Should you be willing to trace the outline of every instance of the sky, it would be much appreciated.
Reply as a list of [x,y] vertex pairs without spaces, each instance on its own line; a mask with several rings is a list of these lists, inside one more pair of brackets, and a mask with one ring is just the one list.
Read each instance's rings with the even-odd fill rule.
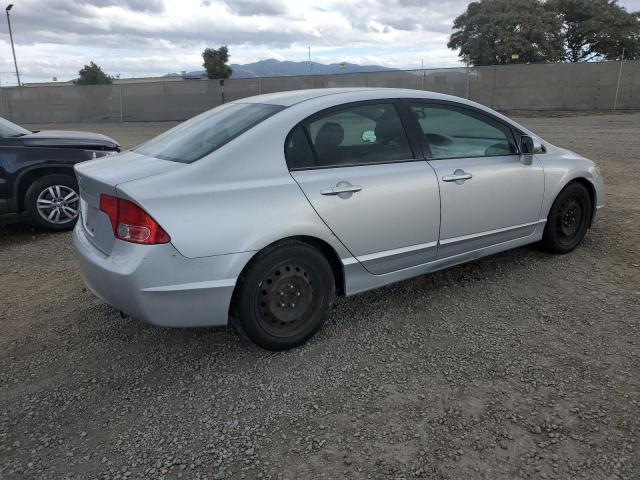
[[[90,61],[98,62],[108,74],[124,77],[157,76],[172,72],[202,69],[201,51],[206,47],[230,46],[231,63],[247,63],[269,58],[296,61],[306,61],[310,44],[312,61],[324,63],[350,62],[400,68],[459,66],[457,52],[446,47],[454,18],[465,11],[468,1],[462,0],[135,0],[0,0],[1,14],[9,3],[15,4],[10,13],[19,70],[23,82],[51,81],[54,76],[60,81],[76,78],[78,70]],[[0,85],[16,85],[16,79],[6,19],[0,17]],[[640,10],[640,0],[620,0],[619,4],[631,11]]]

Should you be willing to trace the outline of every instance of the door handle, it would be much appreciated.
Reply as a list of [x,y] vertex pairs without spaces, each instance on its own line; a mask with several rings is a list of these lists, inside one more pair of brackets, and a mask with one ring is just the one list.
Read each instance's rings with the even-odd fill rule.
[[350,184],[346,185],[342,185],[338,184],[337,186],[328,188],[327,189],[323,189],[319,192],[323,195],[338,195],[346,193],[353,193],[361,191],[362,187],[358,185],[352,185]]
[[473,178],[472,174],[460,169],[458,169],[452,174],[442,176],[442,181],[447,182],[451,182],[462,183],[466,180]]

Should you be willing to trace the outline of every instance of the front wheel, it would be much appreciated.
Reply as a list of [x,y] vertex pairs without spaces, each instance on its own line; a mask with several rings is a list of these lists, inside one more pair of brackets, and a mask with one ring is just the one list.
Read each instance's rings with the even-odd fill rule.
[[549,252],[561,254],[569,253],[577,247],[583,239],[588,228],[592,211],[592,203],[589,193],[582,184],[575,182],[565,187],[560,193],[552,205],[545,227],[542,242],[543,247]]
[[325,257],[317,250],[305,243],[296,241],[290,241],[276,246],[258,254],[240,278],[235,298],[235,305],[238,317],[235,321],[240,330],[252,341],[260,347],[270,350],[286,350],[304,343],[318,331],[329,316],[329,310],[335,294],[335,281],[331,267]]
[[72,229],[78,219],[80,201],[77,184],[73,176],[62,174],[52,174],[39,178],[29,187],[25,196],[25,209],[30,222],[34,227],[52,231],[62,231]]

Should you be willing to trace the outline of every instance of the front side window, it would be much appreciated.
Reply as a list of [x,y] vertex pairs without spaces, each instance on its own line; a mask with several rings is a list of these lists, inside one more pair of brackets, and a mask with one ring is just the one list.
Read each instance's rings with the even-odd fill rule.
[[280,105],[231,103],[220,106],[190,119],[145,143],[134,149],[138,153],[162,159],[186,163],[191,163],[213,152],[223,145],[284,108]]
[[416,103],[411,103],[412,110],[416,116],[424,135],[424,141],[429,146],[431,153],[431,159],[439,159],[469,157],[479,157],[517,154],[517,148],[514,142],[512,133],[508,127],[481,115],[464,109],[450,106],[431,105]]
[[300,169],[350,166],[413,160],[413,155],[403,125],[393,104],[367,104],[349,106],[313,117],[300,125],[290,133],[285,146],[287,161],[290,169]]

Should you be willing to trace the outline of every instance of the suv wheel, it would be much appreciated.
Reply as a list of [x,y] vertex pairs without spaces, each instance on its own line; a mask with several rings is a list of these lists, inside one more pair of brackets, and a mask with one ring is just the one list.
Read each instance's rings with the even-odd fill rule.
[[28,189],[25,196],[25,208],[30,222],[34,227],[54,231],[62,231],[72,229],[78,217],[80,201],[77,184],[73,176],[62,174],[51,174],[37,179]]

